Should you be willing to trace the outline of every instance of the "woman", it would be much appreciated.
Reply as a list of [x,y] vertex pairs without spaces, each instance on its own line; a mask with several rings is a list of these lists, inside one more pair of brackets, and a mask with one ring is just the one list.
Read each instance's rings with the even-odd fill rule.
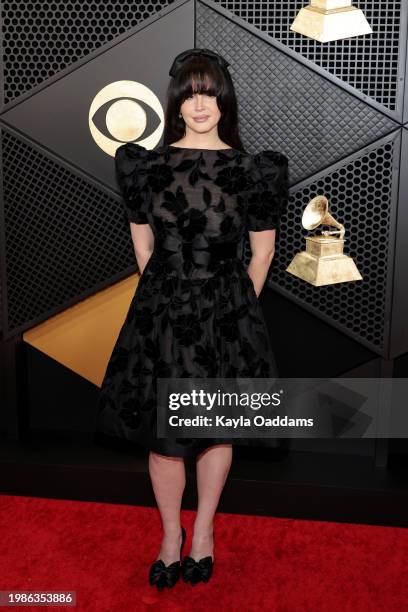
[[[214,561],[213,519],[232,461],[232,439],[157,438],[156,377],[276,377],[276,369],[265,323],[257,298],[265,282],[274,252],[275,235],[283,202],[287,196],[288,160],[282,153],[269,150],[250,155],[245,152],[239,137],[237,103],[227,61],[206,49],[192,49],[179,54],[171,66],[165,118],[164,145],[148,150],[134,142],[119,146],[115,158],[118,181],[122,191],[141,278],[107,368],[101,391],[97,431],[141,444],[149,450],[149,471],[163,526],[163,537],[157,558],[150,568],[149,583],[160,588],[174,586],[181,575],[192,584],[209,581]],[[196,456],[199,501],[190,553],[179,563],[186,534],[180,523],[181,500],[185,484],[185,456]],[[245,240],[248,234],[252,256],[247,270],[242,262]],[[250,442],[237,438],[239,444]]]

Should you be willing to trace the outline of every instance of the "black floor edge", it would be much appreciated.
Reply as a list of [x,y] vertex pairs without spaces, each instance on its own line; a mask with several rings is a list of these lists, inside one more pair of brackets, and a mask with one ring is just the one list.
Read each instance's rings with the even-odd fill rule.
[[[371,457],[330,455],[280,450],[265,456],[243,458],[236,453],[217,511],[228,513],[391,526],[408,527],[408,494],[406,464],[397,460],[391,463],[392,468],[375,468]],[[101,449],[95,453],[95,448],[78,444],[47,446],[43,444],[24,445],[8,441],[0,450],[0,494],[156,507],[148,470],[147,453],[138,456]],[[182,509],[195,510],[197,503],[194,460],[186,460],[187,483],[183,498]]]

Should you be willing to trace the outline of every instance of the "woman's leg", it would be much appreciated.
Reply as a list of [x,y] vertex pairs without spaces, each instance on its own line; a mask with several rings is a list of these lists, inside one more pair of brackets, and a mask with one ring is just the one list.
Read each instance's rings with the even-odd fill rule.
[[196,467],[197,477],[198,507],[195,522],[190,556],[197,561],[202,558],[209,555],[213,556],[213,520],[218,504],[220,496],[228,475],[232,461],[232,457],[233,451],[232,444],[222,444],[212,446],[204,450],[197,458]]
[[181,534],[180,513],[181,509],[182,497],[186,481],[184,459],[181,457],[169,457],[150,451],[149,456],[149,471],[155,496],[161,517],[164,536],[163,537],[159,554],[157,559],[162,559],[166,566],[180,558]]

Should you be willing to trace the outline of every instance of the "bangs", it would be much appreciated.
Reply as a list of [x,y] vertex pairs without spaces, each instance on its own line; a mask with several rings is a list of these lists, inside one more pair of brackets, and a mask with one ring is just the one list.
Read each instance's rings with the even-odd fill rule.
[[218,96],[222,91],[222,83],[219,79],[217,73],[210,71],[206,66],[206,70],[192,69],[184,73],[181,77],[179,84],[179,99],[183,101],[194,93],[206,94],[212,96]]

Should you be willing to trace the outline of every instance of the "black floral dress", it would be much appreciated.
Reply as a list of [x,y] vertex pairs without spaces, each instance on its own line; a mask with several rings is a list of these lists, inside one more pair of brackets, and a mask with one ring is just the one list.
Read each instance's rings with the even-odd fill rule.
[[[252,156],[235,149],[195,149],[166,145],[150,150],[131,142],[117,148],[115,159],[118,182],[124,198],[125,214],[130,223],[150,224],[155,237],[154,251],[143,271],[107,367],[99,396],[96,431],[114,438],[121,438],[168,456],[195,456],[205,448],[217,443],[248,444],[257,445],[257,439],[180,438],[162,439],[156,437],[156,377],[276,377],[277,371],[264,318],[251,280],[243,263],[243,248],[248,232],[278,228],[282,204],[287,199],[288,181],[288,161],[284,154],[268,149]],[[265,445],[269,440],[263,439],[258,443]]]

